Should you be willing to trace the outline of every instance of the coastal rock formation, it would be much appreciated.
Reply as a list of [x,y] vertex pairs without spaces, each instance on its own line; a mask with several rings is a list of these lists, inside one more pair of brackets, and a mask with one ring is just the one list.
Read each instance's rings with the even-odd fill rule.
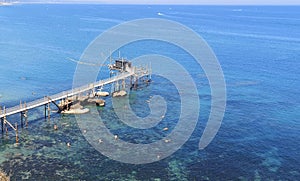
[[75,109],[65,110],[60,113],[64,114],[84,114],[89,112],[89,109],[87,108],[83,108],[85,109]]
[[89,99],[88,102],[91,103],[96,103],[97,106],[105,106],[105,101],[101,99]]

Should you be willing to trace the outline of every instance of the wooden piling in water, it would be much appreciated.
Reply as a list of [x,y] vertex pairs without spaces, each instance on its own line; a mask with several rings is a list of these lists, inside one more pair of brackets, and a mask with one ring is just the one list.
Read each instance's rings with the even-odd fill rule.
[[8,129],[6,124],[7,122],[6,117],[4,117],[4,128],[7,136],[8,132]]
[[[28,126],[28,114],[27,116],[28,113],[27,106],[26,102],[24,102],[24,106],[25,110],[23,116],[24,118],[25,116],[25,122],[27,128]],[[23,126],[22,127],[23,129]]]
[[23,124],[24,112],[22,112],[20,113],[21,119],[21,128],[23,128]]
[[4,122],[4,126],[6,134],[7,136],[8,132],[8,129],[6,123],[7,122],[6,117],[6,109],[4,105],[4,118],[3,116]]
[[4,120],[5,119],[1,118],[1,125],[2,135],[4,132]]
[[131,74],[130,79],[130,89],[132,89],[133,85],[133,76]]
[[122,90],[125,90],[126,88],[125,79],[123,79],[122,82]]
[[[1,121],[1,125],[2,135],[4,131],[4,129],[3,125],[4,127],[3,122],[3,118],[0,119]],[[0,114],[2,114],[2,107],[0,105]]]
[[6,123],[7,119],[6,121],[6,117],[4,117],[4,128],[7,136],[8,132],[8,129]]
[[47,114],[46,116],[46,112],[47,108],[46,110],[46,105],[44,105],[44,110],[45,120],[46,118]]
[[19,124],[15,123],[15,131],[16,139],[16,143],[18,143],[18,125]]
[[27,128],[28,126],[28,110],[26,110],[24,115],[25,119],[25,122]]
[[50,106],[50,102],[48,102],[48,110],[47,108],[48,112],[48,119],[50,119],[51,110]]
[[136,90],[138,86],[138,79],[139,79],[136,75],[135,79],[134,88]]
[[[21,128],[22,127],[23,129],[23,111],[20,112]],[[20,109],[22,109],[22,101],[20,99]]]

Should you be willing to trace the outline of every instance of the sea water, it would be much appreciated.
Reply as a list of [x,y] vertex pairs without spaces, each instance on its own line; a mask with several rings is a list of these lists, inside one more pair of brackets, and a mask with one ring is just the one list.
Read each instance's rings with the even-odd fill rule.
[[[75,117],[71,115],[52,114],[50,120],[44,120],[43,107],[29,111],[29,127],[19,130],[19,145],[15,144],[14,132],[10,130],[8,135],[2,135],[0,141],[0,168],[11,175],[12,180],[28,179],[34,180],[185,180],[297,180],[300,176],[299,134],[300,128],[299,118],[300,114],[299,99],[300,19],[299,7],[278,6],[169,6],[73,5],[25,5],[0,6],[0,104],[7,107],[18,105],[20,101],[29,101],[66,90],[71,89],[76,65],[67,58],[79,59],[86,48],[97,36],[106,30],[121,23],[138,18],[161,18],[176,21],[192,29],[205,39],[215,53],[223,69],[227,88],[227,103],[226,112],[220,130],[210,145],[203,150],[198,150],[198,143],[208,118],[210,107],[210,93],[209,84],[203,71],[187,53],[173,46],[148,41],[135,43],[121,48],[122,56],[131,59],[146,53],[153,53],[171,57],[180,63],[192,76],[196,83],[201,101],[200,117],[195,131],[182,148],[169,157],[154,163],[139,165],[126,164],[112,160],[98,152],[86,141],[77,124]],[[102,115],[106,126],[123,140],[135,143],[148,143],[161,139],[175,127],[180,111],[178,93],[170,81],[158,76],[152,76],[153,83],[130,93],[131,106],[137,115],[144,116],[149,113],[149,108],[145,103],[149,97],[158,94],[165,98],[168,104],[168,111],[163,122],[154,128],[147,130],[137,130],[127,126],[119,120],[113,109],[110,97],[106,98],[107,105],[103,108],[88,107],[97,111]],[[7,118],[12,122],[19,122],[20,116],[16,115]],[[161,131],[166,125],[170,128],[168,132]],[[55,123],[60,128],[56,131],[52,130]],[[81,115],[81,121],[90,119]],[[66,146],[68,142],[72,143],[70,149]],[[107,73],[98,77],[108,77]]]

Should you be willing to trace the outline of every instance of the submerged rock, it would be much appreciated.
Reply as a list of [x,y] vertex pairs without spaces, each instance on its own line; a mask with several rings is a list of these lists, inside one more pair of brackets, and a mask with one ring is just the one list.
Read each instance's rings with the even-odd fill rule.
[[60,113],[64,114],[84,114],[89,112],[90,110],[87,108],[83,108],[85,109],[75,109],[65,110]]
[[75,104],[70,106],[71,109],[83,109],[83,106],[79,103],[81,102],[79,102]]
[[105,100],[99,99],[89,99],[88,102],[91,103],[96,103],[97,106],[105,106]]
[[81,102],[82,102],[86,101],[89,97],[90,96],[79,96],[77,100]]

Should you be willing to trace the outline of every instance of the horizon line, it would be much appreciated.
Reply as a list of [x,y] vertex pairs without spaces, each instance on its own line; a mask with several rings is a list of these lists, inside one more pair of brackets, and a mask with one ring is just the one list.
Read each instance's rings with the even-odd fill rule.
[[27,2],[22,2],[18,1],[16,2],[12,2],[12,4],[78,4],[105,5],[154,5],[152,6],[159,5],[163,5],[182,6],[226,6],[300,6],[300,2],[299,4],[273,4],[267,3],[263,4],[251,3],[247,4],[231,3],[221,3],[217,4],[209,3],[122,3],[102,2],[98,2],[92,1],[94,2],[78,1],[72,2],[68,1],[62,2],[56,2],[58,1],[52,2],[48,1],[48,2],[37,1]]
[[[139,0],[141,1],[133,0],[120,0],[86,0],[88,1],[80,0],[27,0],[29,1],[21,0],[5,0],[2,2],[8,2],[14,4],[90,4],[111,5],[211,5],[222,6],[226,5],[231,6],[287,6],[291,5],[298,6],[300,5],[300,2],[296,2],[293,0],[288,0],[284,3],[279,1],[273,0],[277,2],[260,2],[250,1],[250,0],[243,3],[242,1],[236,2],[237,1],[232,2],[224,0],[217,0],[211,1],[205,0],[198,2],[200,1],[186,0],[185,2],[180,0],[169,2],[165,0],[160,0],[160,2],[157,0],[149,2],[148,0]],[[222,1],[224,2],[219,2]]]

